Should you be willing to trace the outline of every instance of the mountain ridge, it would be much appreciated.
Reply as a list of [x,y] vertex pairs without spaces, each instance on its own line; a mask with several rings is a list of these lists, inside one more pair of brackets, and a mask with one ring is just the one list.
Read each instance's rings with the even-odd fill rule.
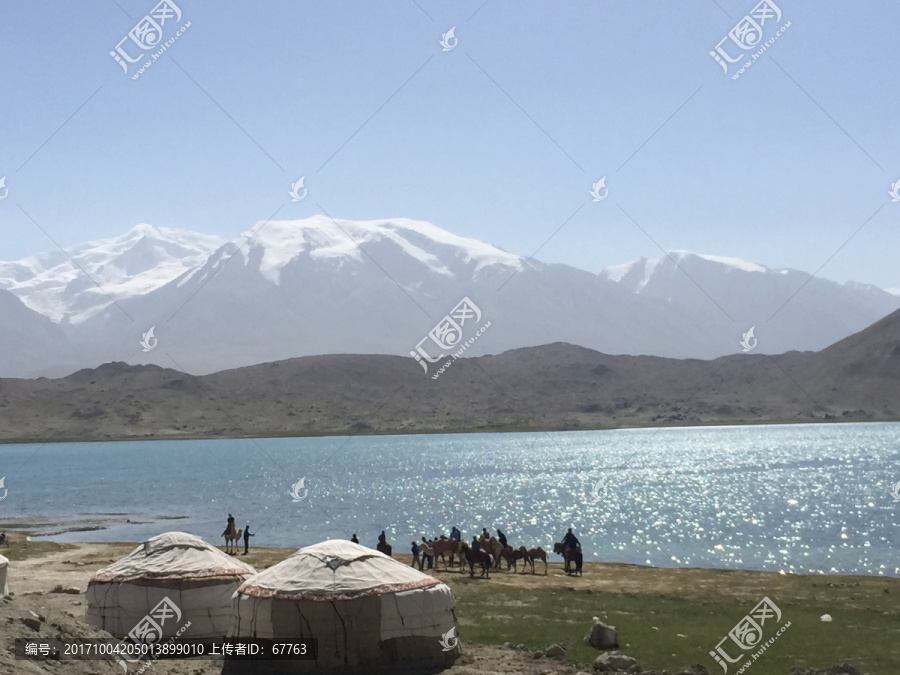
[[[134,358],[199,374],[305,355],[339,353],[407,355],[462,298],[469,297],[492,323],[491,332],[470,347],[472,356],[562,341],[609,353],[707,359],[731,353],[750,326],[755,326],[759,352],[820,349],[869,325],[900,307],[900,297],[866,284],[839,284],[794,270],[775,270],[735,258],[674,251],[654,259],[641,259],[597,274],[560,264],[547,264],[508,252],[474,238],[460,237],[428,222],[401,218],[360,221],[333,219],[322,215],[305,219],[261,222],[230,241],[184,231],[139,224],[120,237],[89,242],[69,250],[76,262],[57,256],[38,264],[38,257],[0,264],[0,285],[57,320],[60,332],[34,320],[36,341],[47,346],[41,357],[23,350],[18,358],[0,358],[0,376],[59,376],[68,368]],[[152,326],[160,344],[155,351],[144,351],[139,338]],[[0,313],[0,346],[19,344],[6,334],[10,319]]]
[[[339,354],[301,357],[194,376],[171,368],[118,362],[81,370],[57,380],[0,379],[0,404],[4,418],[0,441],[88,440],[283,435],[575,429],[718,424],[890,421],[900,420],[900,310],[864,330],[819,352],[791,352],[774,356],[739,353],[708,360],[605,354],[581,346],[558,343],[507,351],[501,354],[459,359],[436,381],[425,375],[414,361],[406,356]],[[62,421],[48,426],[43,420]]]

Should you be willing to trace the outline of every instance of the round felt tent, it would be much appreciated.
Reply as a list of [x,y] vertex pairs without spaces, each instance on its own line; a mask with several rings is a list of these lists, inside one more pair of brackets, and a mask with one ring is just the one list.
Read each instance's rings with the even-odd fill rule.
[[[256,572],[254,568],[235,559],[196,536],[181,532],[168,532],[149,539],[126,556],[94,574],[89,582],[86,597],[88,623],[119,637],[124,637],[150,615],[168,638],[189,620],[190,625],[183,634],[186,638],[225,637],[231,624],[231,597],[238,586]],[[167,597],[177,610],[155,610]]]
[[0,590],[2,590],[2,595],[8,595],[9,591],[7,579],[9,563],[9,560],[4,556],[0,554]]
[[[315,638],[317,642],[316,660],[260,661],[254,662],[267,673],[302,672],[314,670],[361,672],[396,672],[449,667],[460,653],[454,636],[444,642],[441,638],[455,627],[454,597],[450,589],[443,583],[379,552],[348,541],[333,540],[300,549],[285,560],[247,580],[234,593],[232,636],[291,641]],[[229,662],[226,656],[226,672],[249,672],[246,661]]]

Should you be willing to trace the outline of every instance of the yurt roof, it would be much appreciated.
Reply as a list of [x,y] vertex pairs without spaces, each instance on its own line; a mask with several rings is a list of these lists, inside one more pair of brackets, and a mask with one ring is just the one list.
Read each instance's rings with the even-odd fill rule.
[[140,579],[158,579],[163,580],[194,579],[227,576],[248,576],[257,573],[254,568],[224,553],[197,536],[181,532],[167,532],[148,539],[126,556],[95,573],[91,579],[91,583],[125,582]]
[[330,601],[419,589],[440,585],[443,583],[375,550],[345,540],[331,540],[300,549],[283,561],[267,569],[244,582],[236,592],[240,594],[263,598]]

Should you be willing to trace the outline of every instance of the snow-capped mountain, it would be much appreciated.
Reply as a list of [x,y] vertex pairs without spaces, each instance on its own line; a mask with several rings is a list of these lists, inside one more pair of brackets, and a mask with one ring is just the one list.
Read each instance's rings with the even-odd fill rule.
[[[549,265],[523,258],[476,239],[460,237],[427,222],[399,219],[353,221],[317,216],[303,220],[262,222],[228,242],[193,233],[140,225],[121,237],[77,246],[68,252],[103,286],[103,291],[68,261],[41,255],[13,263],[0,263],[0,288],[8,288],[33,309],[58,322],[66,337],[58,352],[30,362],[31,374],[47,373],[55,363],[72,363],[62,347],[76,355],[80,367],[112,361],[149,362],[199,373],[304,355],[334,353],[378,353],[408,356],[425,337],[432,357],[443,352],[426,336],[465,296],[475,303],[490,328],[466,349],[467,356],[556,342],[568,342],[614,354],[646,354],[684,358],[710,358],[741,351],[740,338],[753,325],[760,353],[820,349],[868,326],[900,306],[900,298],[872,286],[836,283],[791,270],[775,270],[737,259],[673,251],[654,260],[643,259],[595,274],[564,265]],[[153,326],[156,342],[140,344],[142,336]]]
[[121,236],[88,242],[63,250],[51,251],[13,262],[0,262],[0,289],[8,290],[21,299],[26,306],[58,323],[81,323],[119,299],[142,295],[157,289],[202,262],[226,241],[220,237],[139,223]]

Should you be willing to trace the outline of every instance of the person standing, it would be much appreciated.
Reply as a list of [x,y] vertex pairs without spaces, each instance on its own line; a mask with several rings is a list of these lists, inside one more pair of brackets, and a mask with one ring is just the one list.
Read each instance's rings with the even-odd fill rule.
[[415,567],[419,567],[421,570],[421,566],[419,558],[419,548],[416,542],[412,540],[411,545],[412,561],[411,566],[415,568]]
[[255,536],[255,534],[252,534],[249,529],[250,525],[249,520],[245,527],[243,535],[244,543],[244,555],[248,555],[249,545],[249,539],[251,536]]
[[[423,549],[422,554],[422,558],[428,569],[433,569],[434,555],[426,554]],[[427,542],[424,536],[421,539],[421,541],[429,546],[433,551],[433,541],[429,540]]]

